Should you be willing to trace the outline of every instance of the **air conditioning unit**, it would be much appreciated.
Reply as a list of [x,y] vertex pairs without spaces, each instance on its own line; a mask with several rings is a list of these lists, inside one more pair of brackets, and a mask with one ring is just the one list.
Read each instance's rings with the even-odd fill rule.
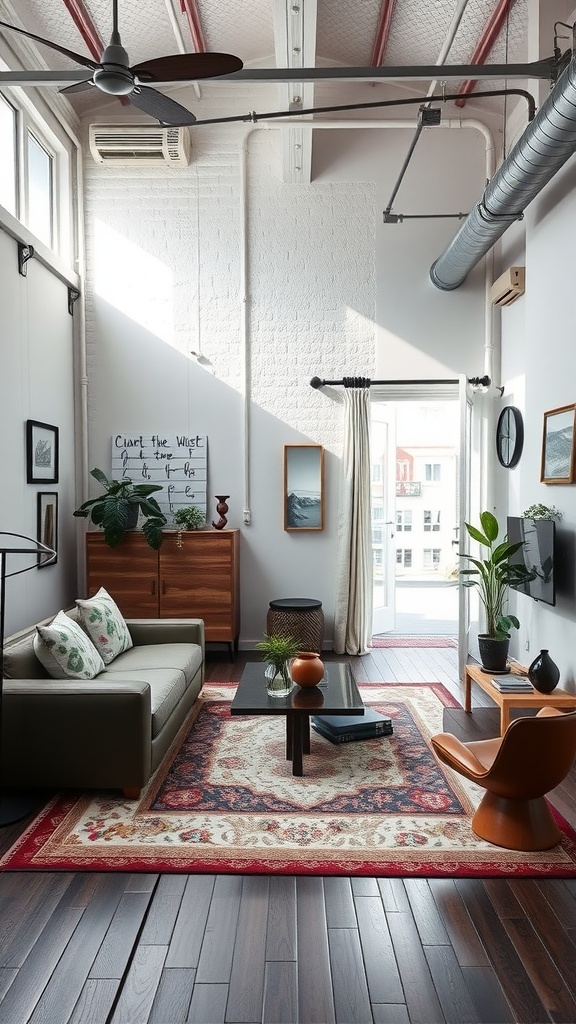
[[186,166],[190,163],[191,144],[189,128],[185,127],[166,127],[144,124],[119,124],[114,125],[106,124],[89,124],[89,147],[94,160],[100,164],[134,164],[147,165],[165,163],[173,167]]
[[522,265],[509,268],[493,285],[491,289],[491,300],[493,305],[506,306],[512,303],[521,295],[525,293],[525,269]]

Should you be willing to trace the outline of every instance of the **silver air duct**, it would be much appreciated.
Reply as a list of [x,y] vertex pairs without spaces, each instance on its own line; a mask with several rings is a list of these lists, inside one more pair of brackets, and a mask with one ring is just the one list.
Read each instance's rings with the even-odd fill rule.
[[524,210],[576,150],[576,62],[573,58],[535,117],[500,168],[489,182],[482,197],[468,216],[453,240],[431,267],[430,276],[434,285],[443,290],[453,290],[462,284],[471,270],[496,242],[514,220],[519,219]]

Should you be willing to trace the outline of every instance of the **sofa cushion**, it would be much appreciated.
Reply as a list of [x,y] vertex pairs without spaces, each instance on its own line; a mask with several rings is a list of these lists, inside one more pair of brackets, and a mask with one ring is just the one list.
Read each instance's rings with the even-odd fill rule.
[[140,677],[144,678],[143,673],[149,670],[162,669],[178,670],[184,673],[187,686],[191,681],[203,662],[201,646],[194,644],[166,644],[148,644],[134,647],[118,656],[105,671],[106,675],[112,671],[116,673],[133,672],[140,673]]
[[151,720],[152,740],[158,735],[184,694],[187,686],[184,674],[181,670],[149,667],[145,670],[123,671],[115,670],[116,661],[114,667],[99,676],[101,681],[118,682],[141,681],[149,684],[151,693]]
[[102,586],[93,598],[85,599],[78,599],[76,603],[79,613],[81,623],[96,648],[100,654],[105,665],[109,664],[120,654],[133,646],[132,639],[123,616],[113,599]]
[[60,611],[48,626],[37,626],[37,632],[34,642],[34,651],[39,660],[53,678],[92,679],[104,669],[103,661],[90,639],[78,623],[72,620],[64,611]]

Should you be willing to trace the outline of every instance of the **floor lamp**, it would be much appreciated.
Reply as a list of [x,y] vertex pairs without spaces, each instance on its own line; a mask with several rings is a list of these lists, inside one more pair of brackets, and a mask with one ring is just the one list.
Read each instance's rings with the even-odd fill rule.
[[[10,573],[6,573],[6,559],[9,554],[46,554],[52,557],[48,561],[56,557],[56,551],[33,538],[16,533],[0,531],[0,539],[7,537],[17,538],[29,542],[33,547],[10,546],[12,547],[0,546],[0,700],[0,753],[2,738],[2,715],[4,672],[4,638],[5,616],[5,590],[6,578],[25,572],[36,567],[37,561],[30,565]],[[24,818],[33,808],[33,803],[21,797],[5,794],[0,788],[0,826],[12,824]]]

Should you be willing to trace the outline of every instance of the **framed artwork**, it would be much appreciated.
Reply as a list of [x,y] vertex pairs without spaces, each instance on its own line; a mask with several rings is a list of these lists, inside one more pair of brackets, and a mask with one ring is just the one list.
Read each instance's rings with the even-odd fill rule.
[[284,445],[284,531],[299,531],[320,530],[324,529],[324,500],[323,496],[324,472],[324,448],[320,445]]
[[544,413],[541,473],[541,482],[551,484],[572,483],[574,478],[574,448],[576,405],[569,405]]
[[[57,552],[58,536],[58,494],[54,492],[39,492],[37,496],[37,541]],[[55,565],[58,556],[51,556],[43,552],[38,552],[37,568],[42,568],[48,565]]]
[[26,434],[27,483],[58,483],[58,453],[59,440],[57,427],[34,420],[28,420]]

